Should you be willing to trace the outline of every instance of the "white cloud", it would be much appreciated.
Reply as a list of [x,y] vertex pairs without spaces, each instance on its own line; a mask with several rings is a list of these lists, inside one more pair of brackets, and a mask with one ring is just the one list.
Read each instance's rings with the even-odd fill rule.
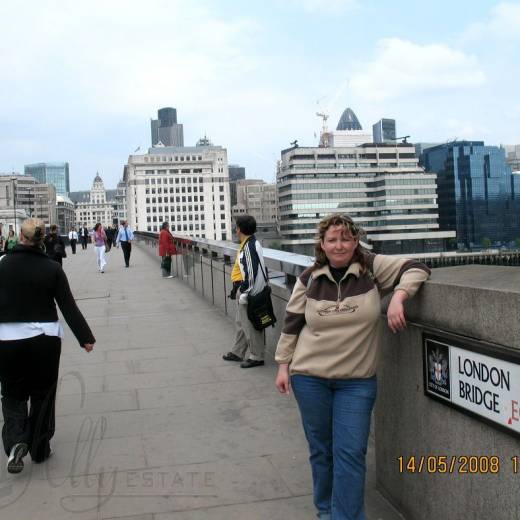
[[302,8],[306,11],[312,14],[335,14],[356,9],[360,6],[359,0],[291,0],[290,3],[296,8]]
[[486,79],[476,57],[469,55],[443,44],[434,44],[422,45],[397,38],[388,38],[378,42],[375,59],[362,66],[352,77],[350,84],[352,92],[361,98],[370,101],[381,101],[394,98],[403,98],[411,94],[451,89],[471,89],[481,86]]
[[504,2],[494,6],[489,17],[485,22],[480,22],[472,24],[464,31],[461,37],[461,41],[468,42],[472,42],[481,40],[485,43],[489,44],[489,39],[502,40],[516,40],[520,39],[520,3]]

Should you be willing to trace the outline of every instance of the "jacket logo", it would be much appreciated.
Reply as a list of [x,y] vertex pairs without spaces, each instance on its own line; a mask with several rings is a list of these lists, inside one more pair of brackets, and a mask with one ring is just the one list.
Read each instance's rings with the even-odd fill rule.
[[347,304],[335,304],[318,311],[319,316],[327,316],[337,314],[353,313],[358,309],[358,305],[350,306]]

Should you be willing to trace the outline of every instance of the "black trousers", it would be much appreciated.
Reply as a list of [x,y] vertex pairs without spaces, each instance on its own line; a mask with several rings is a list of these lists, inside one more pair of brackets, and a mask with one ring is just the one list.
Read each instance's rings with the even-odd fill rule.
[[131,242],[126,241],[122,241],[120,242],[124,257],[125,264],[128,268],[130,259],[131,251]]
[[70,242],[71,247],[73,255],[74,254],[76,254],[76,248],[77,240],[75,239],[71,239]]
[[55,404],[61,349],[61,338],[52,336],[42,335],[27,339],[10,341],[0,341],[0,378],[4,423],[2,431],[4,451],[8,454],[15,443],[23,442],[28,443],[32,459],[37,462],[45,460],[50,452],[50,441],[55,431]]
[[87,237],[83,236],[80,237],[80,238],[82,249],[87,249]]

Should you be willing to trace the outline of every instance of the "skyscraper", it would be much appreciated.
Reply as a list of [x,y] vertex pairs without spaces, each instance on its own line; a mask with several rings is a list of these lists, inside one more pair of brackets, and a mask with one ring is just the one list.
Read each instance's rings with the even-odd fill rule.
[[396,123],[394,119],[383,118],[373,125],[373,143],[379,143],[394,142],[396,137]]
[[43,162],[24,166],[24,173],[33,177],[40,183],[53,185],[56,189],[56,194],[60,195],[69,196],[70,189],[69,178],[69,166],[68,162]]
[[229,174],[230,190],[230,198],[231,208],[237,204],[237,182],[245,179],[245,168],[235,164],[230,164],[228,167]]
[[177,123],[177,112],[175,108],[167,107],[158,110],[158,120],[151,120],[151,136],[152,146],[155,146],[160,143],[165,146],[184,146],[183,129],[183,125]]
[[483,141],[455,141],[423,150],[421,161],[427,171],[437,173],[438,185],[440,224],[445,229],[456,230],[458,247],[475,249],[486,247],[489,242],[496,245],[503,244],[507,245],[520,237],[520,176],[512,175],[511,166],[506,163],[505,149],[494,146],[485,146]]
[[338,123],[336,130],[362,130],[362,127],[357,117],[351,108],[346,108],[341,117]]

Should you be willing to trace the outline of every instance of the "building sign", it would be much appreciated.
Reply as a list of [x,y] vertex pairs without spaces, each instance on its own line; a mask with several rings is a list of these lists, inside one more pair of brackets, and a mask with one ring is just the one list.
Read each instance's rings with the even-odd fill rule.
[[424,384],[425,394],[477,417],[503,427],[511,433],[520,434],[520,353],[492,347],[483,343],[454,335],[436,335],[423,333]]

